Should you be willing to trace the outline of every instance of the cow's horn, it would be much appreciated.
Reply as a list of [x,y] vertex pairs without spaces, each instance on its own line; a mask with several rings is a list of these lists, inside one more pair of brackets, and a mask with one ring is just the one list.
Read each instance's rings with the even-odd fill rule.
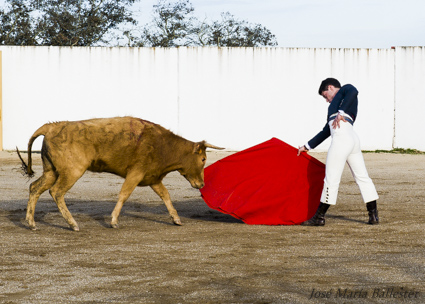
[[205,143],[205,147],[208,148],[216,149],[218,150],[222,150],[226,148],[224,148],[215,146],[208,143]]

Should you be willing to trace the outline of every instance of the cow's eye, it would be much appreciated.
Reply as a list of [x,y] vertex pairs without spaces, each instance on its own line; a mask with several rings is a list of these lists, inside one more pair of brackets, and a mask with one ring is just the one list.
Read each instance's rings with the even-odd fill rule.
[[205,162],[206,160],[205,156],[203,159],[202,157],[202,162]]

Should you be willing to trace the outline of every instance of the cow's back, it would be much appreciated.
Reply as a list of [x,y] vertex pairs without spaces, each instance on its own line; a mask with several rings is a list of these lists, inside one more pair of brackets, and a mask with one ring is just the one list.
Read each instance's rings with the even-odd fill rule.
[[43,149],[48,150],[52,160],[58,168],[66,168],[73,165],[79,165],[84,166],[91,171],[115,173],[124,176],[127,168],[136,162],[144,161],[140,158],[147,154],[142,151],[151,148],[153,144],[152,141],[156,141],[166,129],[147,121],[131,117],[117,117],[115,118],[103,118],[78,121],[54,123],[49,131],[45,136]]

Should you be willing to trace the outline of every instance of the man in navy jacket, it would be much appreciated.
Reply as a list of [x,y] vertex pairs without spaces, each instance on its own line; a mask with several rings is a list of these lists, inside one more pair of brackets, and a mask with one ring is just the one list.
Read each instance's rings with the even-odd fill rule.
[[327,119],[326,123],[323,129],[306,144],[298,149],[298,155],[316,147],[331,135],[332,141],[327,154],[324,186],[321,197],[321,201],[315,215],[309,220],[302,223],[302,225],[313,226],[321,226],[325,225],[325,220],[324,216],[330,205],[335,205],[336,203],[339,186],[345,163],[349,165],[354,178],[360,189],[361,193],[369,214],[369,224],[379,224],[376,200],[379,198],[372,180],[369,178],[362,154],[358,137],[352,128],[357,116],[358,100],[357,98],[358,92],[354,86],[348,84],[341,87],[339,81],[333,78],[328,78],[323,80],[319,88],[319,95],[323,96],[330,104],[328,108]]

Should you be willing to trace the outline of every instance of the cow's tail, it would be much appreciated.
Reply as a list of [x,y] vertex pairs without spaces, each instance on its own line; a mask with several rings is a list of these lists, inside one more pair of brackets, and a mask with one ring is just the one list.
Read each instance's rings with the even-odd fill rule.
[[26,175],[30,177],[30,178],[33,177],[35,172],[32,169],[32,154],[31,156],[33,142],[39,137],[39,136],[44,135],[50,130],[50,128],[49,124],[45,124],[36,131],[31,137],[28,143],[28,164],[26,164],[22,157],[18,148],[16,148],[17,153],[22,163],[22,170],[25,176]]

